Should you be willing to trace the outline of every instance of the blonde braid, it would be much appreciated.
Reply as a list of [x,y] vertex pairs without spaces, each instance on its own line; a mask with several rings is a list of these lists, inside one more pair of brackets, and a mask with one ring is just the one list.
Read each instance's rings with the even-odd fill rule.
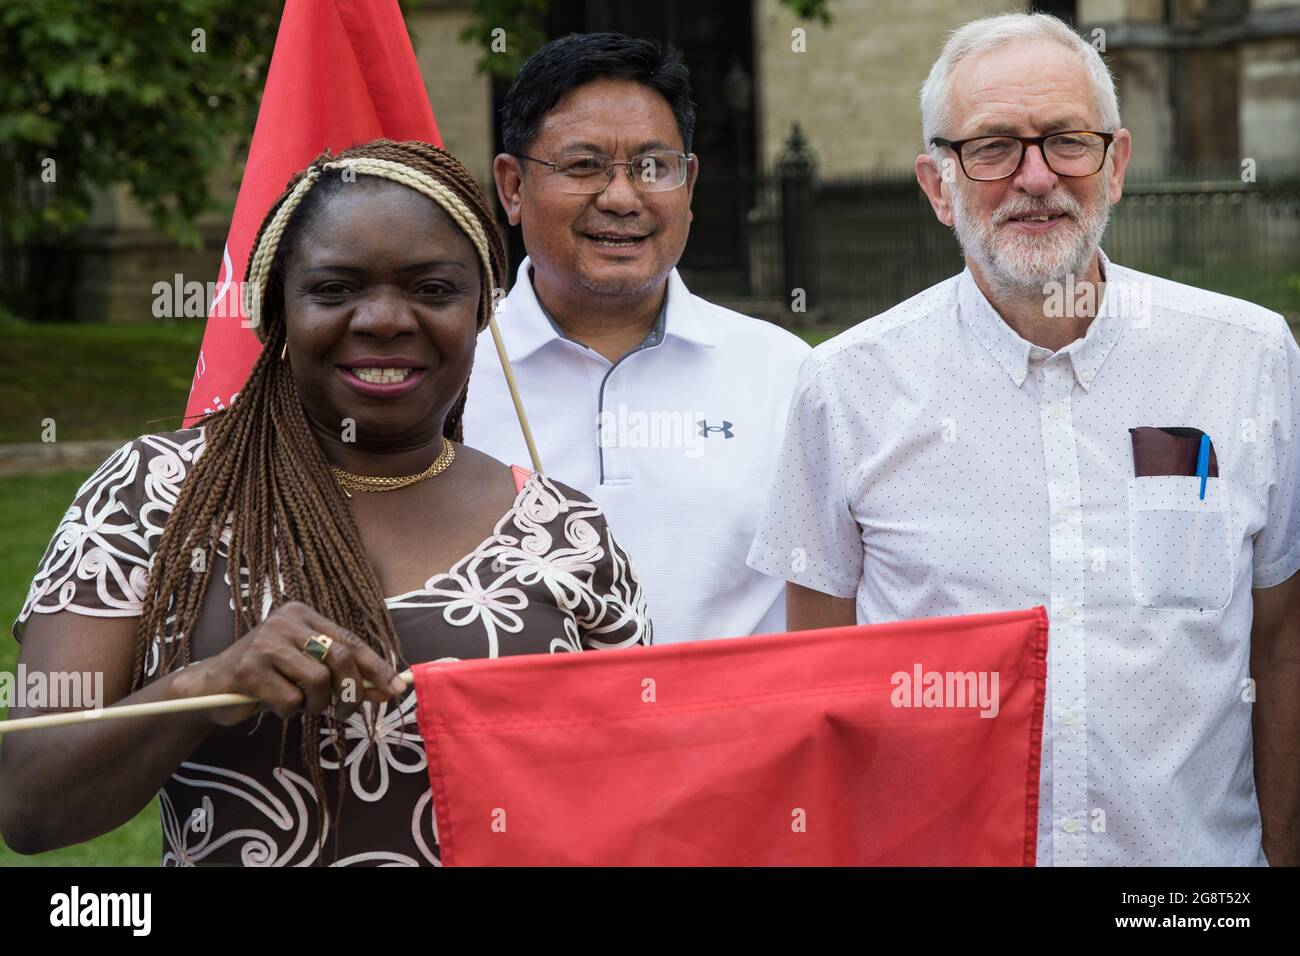
[[395,161],[362,157],[356,157],[327,163],[325,169],[352,168],[359,173],[376,176],[398,182],[424,194],[444,209],[473,242],[483,264],[485,272],[495,287],[495,278],[489,254],[487,240],[480,221],[474,213],[451,189],[427,174]]
[[247,276],[243,292],[245,312],[251,327],[262,343],[266,341],[265,329],[261,320],[263,300],[263,294],[279,242],[294,211],[302,201],[320,176],[321,168],[314,165],[305,171],[303,177],[282,203],[271,220],[264,228],[250,258]]

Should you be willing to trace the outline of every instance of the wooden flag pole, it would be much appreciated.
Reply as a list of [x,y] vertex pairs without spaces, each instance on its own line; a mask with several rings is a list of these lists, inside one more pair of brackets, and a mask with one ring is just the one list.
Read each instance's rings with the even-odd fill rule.
[[[219,708],[257,703],[256,699],[241,694],[217,694],[172,700],[43,715],[0,722],[0,735],[24,730],[69,725],[111,719],[118,719]],[[541,462],[500,332],[494,314],[489,319],[489,325],[534,471],[539,474],[543,473]],[[409,685],[412,681],[412,672],[408,670],[398,675]]]
[[[100,721],[220,708],[258,703],[256,698],[234,693],[225,693],[77,711],[63,712],[32,717],[0,721],[0,736],[17,731],[96,722]],[[409,686],[413,680],[413,672],[409,669],[397,675]],[[366,680],[363,686],[368,690],[374,686]]]
[[538,453],[506,351],[494,314],[489,317],[489,325],[505,378],[523,434],[534,471],[539,474],[543,473],[540,457]]

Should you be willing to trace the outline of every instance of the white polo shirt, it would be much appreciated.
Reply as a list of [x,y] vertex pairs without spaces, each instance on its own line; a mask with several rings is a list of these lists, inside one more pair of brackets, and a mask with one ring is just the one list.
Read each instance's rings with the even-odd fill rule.
[[[855,598],[860,623],[1047,606],[1051,625],[1038,836],[1038,864],[1147,865],[1249,865],[1265,862],[1253,776],[1249,660],[1253,588],[1279,585],[1300,569],[1300,350],[1281,316],[1248,303],[1124,269],[1104,261],[1106,302],[1085,336],[1053,354],[1022,339],[995,313],[967,270],[820,346],[802,369],[771,501],[750,555],[751,566],[830,595]],[[1201,501],[1199,477],[1161,473],[1136,478],[1130,427],[1196,427],[1213,441],[1219,472]]]
[[[615,363],[560,333],[535,296],[528,258],[522,261],[514,287],[498,308],[497,317],[545,472],[587,494],[601,505],[643,586],[656,644],[784,630],[784,579],[751,570],[745,561],[770,485],[799,368],[811,349],[800,339],[777,326],[717,306],[689,293],[675,269],[669,278],[665,306],[656,325],[642,345]],[[464,420],[465,442],[507,463],[531,466],[491,336],[486,330],[479,339]]]

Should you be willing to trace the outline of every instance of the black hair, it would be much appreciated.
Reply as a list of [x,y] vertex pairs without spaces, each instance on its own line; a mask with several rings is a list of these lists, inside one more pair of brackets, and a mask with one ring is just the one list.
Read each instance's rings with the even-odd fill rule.
[[695,121],[695,106],[691,99],[689,70],[677,49],[650,40],[634,38],[620,33],[572,34],[550,41],[527,59],[507,92],[502,109],[502,136],[504,152],[515,154],[523,153],[536,135],[543,118],[570,90],[601,78],[628,79],[644,84],[663,96],[671,108],[686,152],[691,152]]

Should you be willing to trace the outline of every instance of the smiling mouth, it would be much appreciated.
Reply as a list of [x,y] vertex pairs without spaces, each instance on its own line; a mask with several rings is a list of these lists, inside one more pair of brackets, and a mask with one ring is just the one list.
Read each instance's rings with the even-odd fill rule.
[[1068,217],[1065,213],[1055,212],[1049,212],[1047,213],[1042,213],[1009,217],[1008,221],[1015,222],[1048,222]]
[[626,249],[634,247],[648,238],[648,234],[644,235],[627,235],[591,233],[583,235],[588,239],[603,247],[618,249]]
[[378,368],[348,367],[350,371],[361,381],[372,384],[395,384],[406,380],[412,372],[413,368]]

